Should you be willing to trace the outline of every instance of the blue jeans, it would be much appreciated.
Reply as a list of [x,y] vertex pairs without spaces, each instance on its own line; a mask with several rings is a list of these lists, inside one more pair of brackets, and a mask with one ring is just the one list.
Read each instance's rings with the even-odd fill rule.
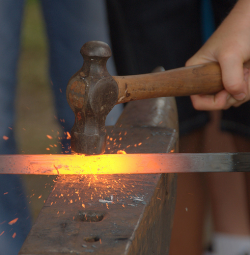
[[[82,45],[86,42],[92,40],[101,40],[109,43],[105,4],[104,0],[42,0],[41,5],[46,26],[49,44],[49,49],[50,65],[49,69],[55,102],[55,106],[58,119],[64,119],[64,131],[70,131],[74,122],[74,115],[67,102],[65,94],[67,83],[71,76],[82,67],[83,60],[79,52]],[[11,154],[16,153],[16,145],[13,131],[9,127],[14,127],[15,115],[14,107],[17,78],[16,79],[17,68],[20,46],[20,34],[24,5],[25,0],[0,0],[0,154]],[[23,190],[21,181],[19,176],[9,175],[0,175],[0,255],[13,255],[17,254],[31,227],[31,222],[28,208]],[[115,73],[115,69],[112,62],[108,60],[108,67],[109,71],[113,76]],[[67,151],[68,146],[66,138],[61,142]],[[12,220],[18,218],[18,221],[12,225],[7,224]],[[120,108],[115,110],[119,116]],[[5,136],[9,139],[1,139]],[[15,238],[12,237],[15,232],[16,234]],[[112,117],[113,123],[116,118]]]

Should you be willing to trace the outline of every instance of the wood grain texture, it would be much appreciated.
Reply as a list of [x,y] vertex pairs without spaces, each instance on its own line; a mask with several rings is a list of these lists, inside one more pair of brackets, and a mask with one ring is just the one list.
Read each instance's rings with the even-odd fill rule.
[[162,72],[147,74],[127,76],[113,76],[119,87],[118,104],[136,100],[160,97],[183,96],[187,96],[197,94],[213,94],[221,91],[223,87],[220,67],[218,63],[213,62],[208,64],[186,67],[180,68]]

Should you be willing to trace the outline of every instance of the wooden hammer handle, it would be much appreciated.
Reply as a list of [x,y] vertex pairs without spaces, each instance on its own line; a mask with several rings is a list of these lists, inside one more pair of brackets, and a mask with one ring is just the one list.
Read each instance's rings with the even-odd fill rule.
[[119,92],[117,104],[136,100],[159,97],[178,96],[188,96],[198,94],[215,94],[223,89],[220,65],[215,62],[207,64],[187,67],[156,73],[127,76],[113,76],[119,87]]

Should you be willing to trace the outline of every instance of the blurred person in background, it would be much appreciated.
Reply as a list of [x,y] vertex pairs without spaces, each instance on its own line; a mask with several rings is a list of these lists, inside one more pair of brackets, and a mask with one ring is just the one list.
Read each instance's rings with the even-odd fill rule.
[[[105,2],[101,0],[76,0],[72,1],[68,0],[44,0],[40,1],[47,32],[49,47],[49,58],[50,62],[49,71],[54,94],[57,119],[64,119],[63,128],[65,132],[70,132],[74,122],[74,115],[67,102],[65,93],[68,80],[82,66],[83,60],[79,52],[83,44],[91,40],[100,40],[109,43]],[[20,38],[25,0],[0,0],[0,108],[0,154],[15,154],[18,152],[13,128],[15,121],[15,105],[17,78],[17,71],[20,46]],[[18,253],[31,227],[31,220],[26,198],[20,177],[16,175],[0,175],[0,255],[14,255]],[[122,110],[121,106],[117,106],[107,119],[109,125],[114,124]],[[61,141],[63,152],[70,151],[68,141],[65,136]],[[108,61],[108,67],[109,71],[113,76],[115,73],[115,68],[111,61]]]

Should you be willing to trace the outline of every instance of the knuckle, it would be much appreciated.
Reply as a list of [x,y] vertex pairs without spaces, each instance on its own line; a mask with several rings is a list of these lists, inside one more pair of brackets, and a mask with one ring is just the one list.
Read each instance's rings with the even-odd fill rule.
[[238,57],[240,53],[239,51],[238,53],[238,48],[236,47],[229,46],[231,47],[226,46],[224,49],[219,51],[218,56],[218,61],[221,63],[225,62],[232,61],[235,59],[238,59]]
[[239,82],[231,81],[225,81],[225,82],[224,86],[226,90],[230,92],[230,94],[234,95],[235,94],[239,94],[241,91],[241,84]]

